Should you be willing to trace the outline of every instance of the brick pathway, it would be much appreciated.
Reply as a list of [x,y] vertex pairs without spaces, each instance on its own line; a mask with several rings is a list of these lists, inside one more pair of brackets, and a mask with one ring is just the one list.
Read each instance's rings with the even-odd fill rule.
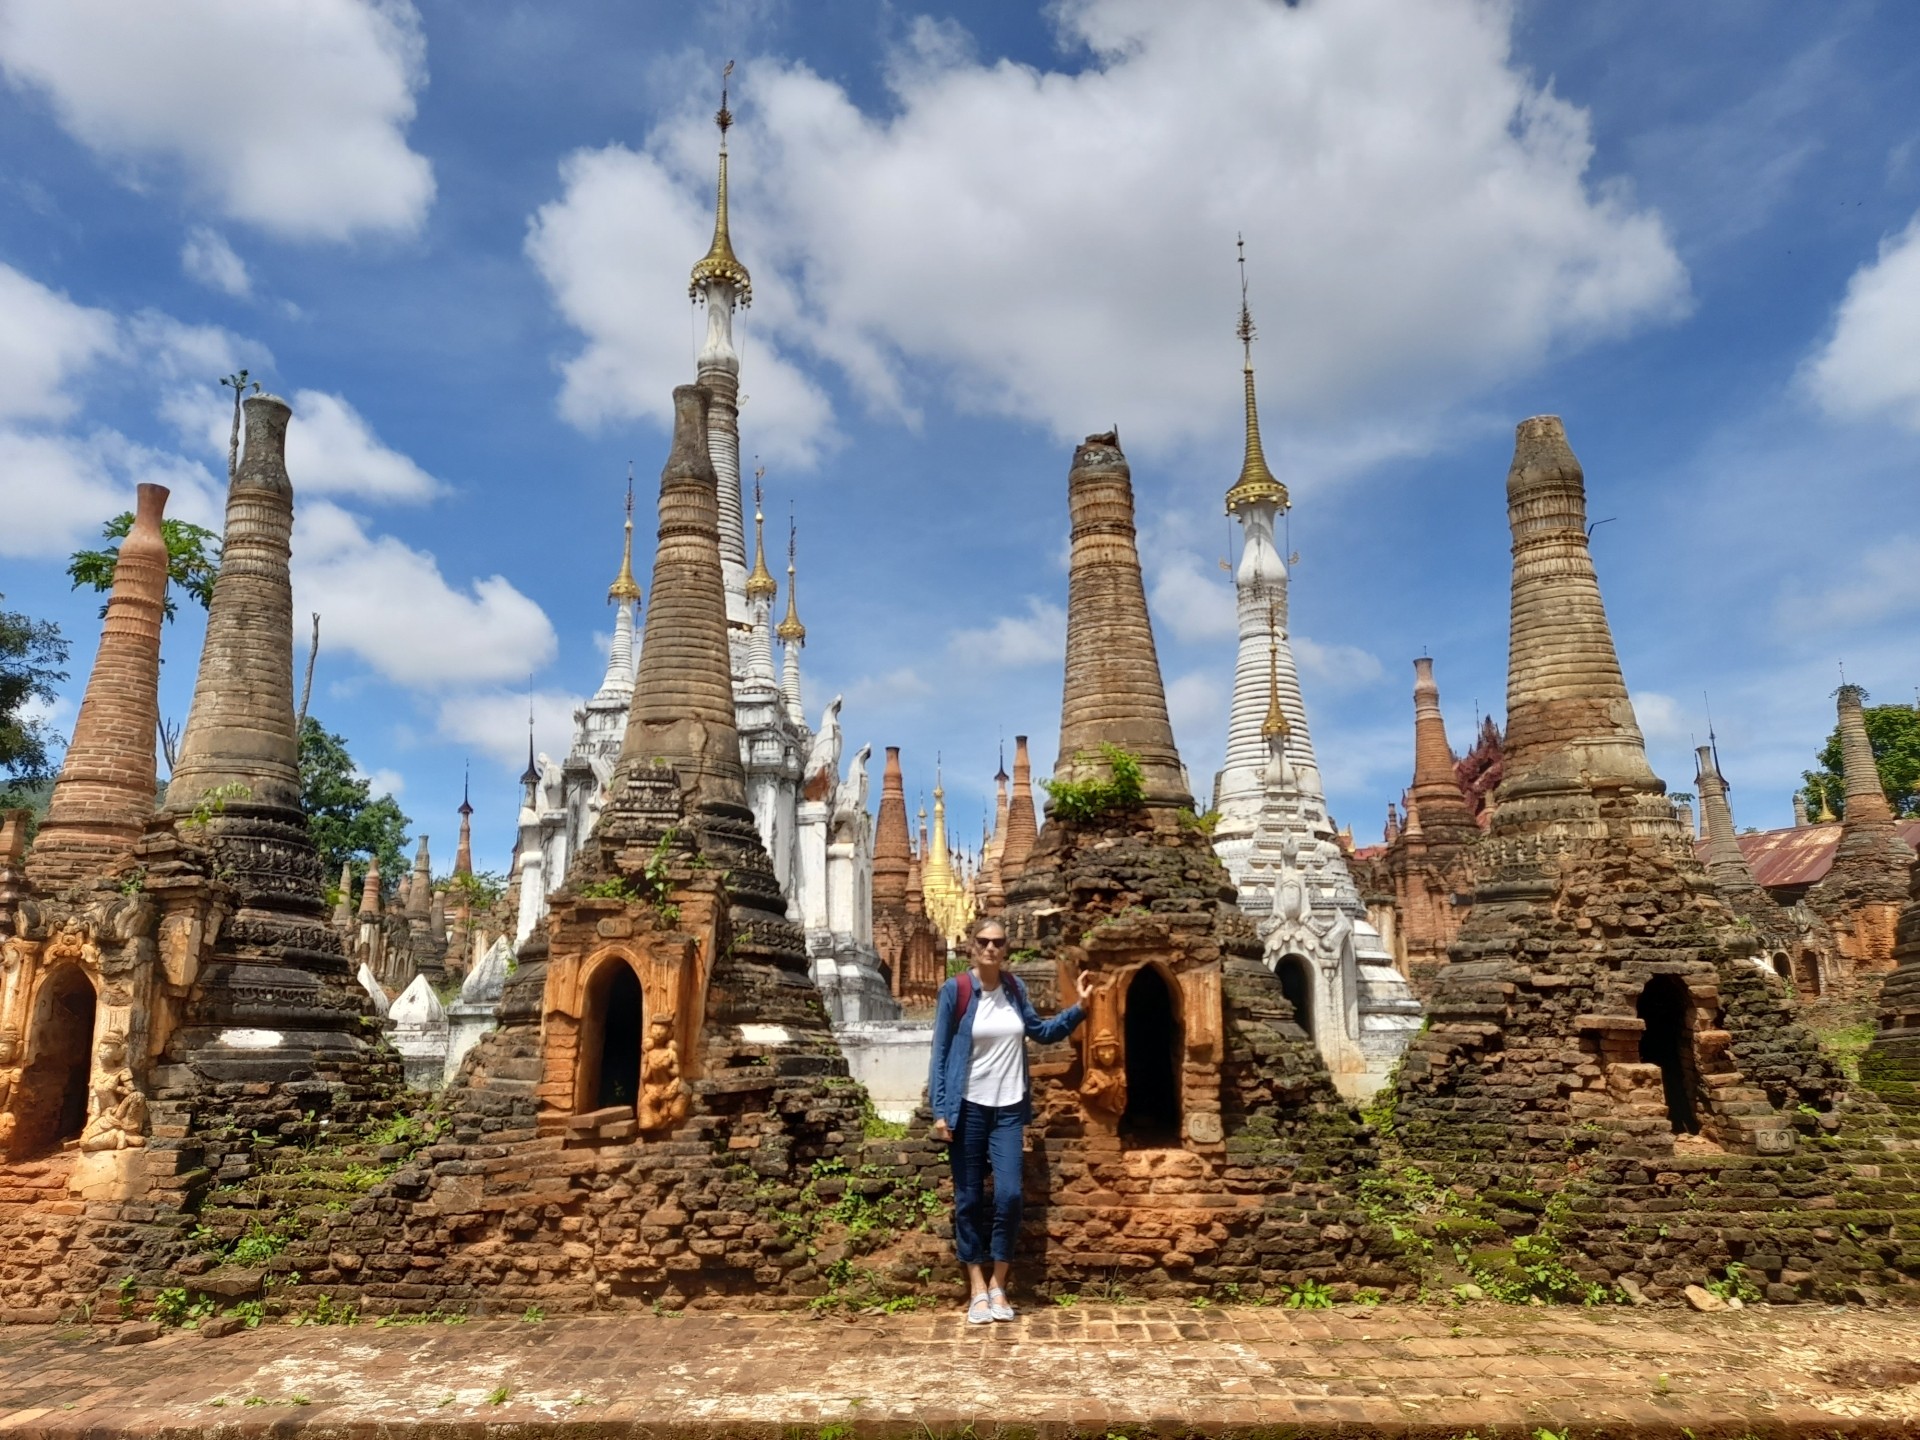
[[474,1440],[485,1428],[504,1434],[826,1437],[1016,1433],[1105,1437],[1112,1433],[1464,1436],[1650,1436],[1739,1437],[1920,1435],[1920,1313],[1791,1307],[1708,1315],[1668,1310],[1355,1307],[1323,1312],[1085,1305],[1036,1313],[1011,1324],[970,1330],[955,1312],[840,1318],[706,1313],[396,1326],[271,1326],[214,1340],[177,1330],[143,1345],[113,1345],[105,1328],[0,1327],[0,1435],[11,1440],[217,1435]]

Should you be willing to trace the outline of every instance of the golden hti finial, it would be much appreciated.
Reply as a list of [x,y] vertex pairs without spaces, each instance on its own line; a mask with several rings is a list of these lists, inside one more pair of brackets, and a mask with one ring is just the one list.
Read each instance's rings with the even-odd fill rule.
[[764,517],[762,508],[764,467],[756,467],[754,496],[755,548],[754,566],[746,582],[745,593],[750,601],[764,598],[770,602],[778,593],[777,583],[767,567],[764,552],[763,535]]
[[1262,727],[1262,735],[1270,740],[1277,735],[1284,739],[1291,733],[1281,705],[1278,683],[1278,666],[1277,604],[1270,600],[1268,607],[1269,653],[1269,705]]
[[623,555],[619,572],[608,593],[608,603],[630,602],[637,603],[642,599],[642,592],[634,578],[631,565],[633,530],[633,468],[630,460],[626,494]]
[[734,253],[730,240],[728,210],[728,156],[726,134],[733,121],[727,102],[727,83],[735,64],[730,59],[724,68],[721,106],[715,117],[720,133],[717,193],[714,236],[709,251],[692,269],[689,292],[691,298],[702,299],[708,284],[725,283],[733,286],[735,302],[743,309],[751,305],[751,279],[747,269]]
[[797,608],[796,571],[795,559],[797,544],[797,530],[790,512],[789,563],[787,568],[788,584],[788,605],[785,617],[776,628],[776,634],[785,643],[804,647],[806,630],[800,619]]
[[1243,374],[1245,401],[1245,450],[1242,470],[1236,483],[1227,493],[1225,502],[1228,514],[1237,513],[1242,507],[1271,502],[1281,513],[1290,507],[1287,489],[1272,473],[1264,456],[1260,437],[1250,345],[1256,333],[1248,305],[1243,238],[1237,237],[1242,298],[1236,333],[1243,346]]

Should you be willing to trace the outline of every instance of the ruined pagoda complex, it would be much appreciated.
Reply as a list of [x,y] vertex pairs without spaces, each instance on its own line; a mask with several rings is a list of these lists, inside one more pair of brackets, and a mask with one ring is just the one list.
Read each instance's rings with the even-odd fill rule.
[[[807,633],[798,611],[794,537],[789,535],[786,612],[777,624],[772,617],[779,587],[766,561],[760,476],[754,477],[754,558],[747,564],[740,450],[740,360],[733,340],[736,314],[752,305],[752,276],[731,245],[726,133],[733,122],[723,94],[713,237],[708,251],[692,268],[688,295],[706,311],[706,332],[696,360],[696,381],[711,396],[706,440],[717,480],[719,540],[735,723],[752,811],[793,918],[804,926],[815,975],[836,1021],[890,1019],[900,1012],[874,946],[871,908],[873,824],[866,812],[866,751],[857,753],[851,776],[843,768],[838,698],[829,706],[817,731],[806,723],[800,661]],[[632,575],[631,479],[622,565],[607,598],[615,607],[615,635],[600,688],[575,716],[572,740],[563,762],[530,754],[514,864],[518,943],[533,932],[586,846],[610,794],[613,766],[621,747],[635,681],[632,633],[643,596]],[[784,654],[778,671],[773,654],[776,641]]]
[[1215,781],[1213,845],[1239,892],[1239,906],[1257,922],[1269,965],[1280,977],[1300,1023],[1312,1036],[1342,1092],[1363,1100],[1383,1085],[1420,1021],[1419,1004],[1370,918],[1329,817],[1288,634],[1288,569],[1276,545],[1275,522],[1289,508],[1288,492],[1268,466],[1261,442],[1252,357],[1253,321],[1246,301],[1243,258],[1239,336],[1243,349],[1245,451],[1241,473],[1226,495],[1226,511],[1240,523],[1244,542],[1234,576],[1239,637],[1225,764]]

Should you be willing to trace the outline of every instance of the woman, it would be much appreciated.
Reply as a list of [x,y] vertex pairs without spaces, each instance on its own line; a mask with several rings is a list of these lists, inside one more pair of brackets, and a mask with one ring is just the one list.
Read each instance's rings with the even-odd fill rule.
[[[1091,974],[1082,970],[1077,981],[1078,1003],[1045,1020],[1035,1012],[1018,978],[1003,970],[1008,942],[1004,924],[988,918],[975,929],[972,970],[948,979],[938,994],[928,1089],[935,1138],[949,1143],[954,1193],[954,1233],[958,1257],[967,1269],[971,1286],[968,1322],[1011,1321],[1015,1316],[1005,1292],[1021,1216],[1023,1131],[1032,1114],[1025,1049],[1026,1036],[1047,1044],[1066,1038],[1083,1020],[1093,985]],[[993,1198],[989,1206],[984,1186],[989,1166],[993,1177]],[[991,1261],[991,1284],[982,1268]]]

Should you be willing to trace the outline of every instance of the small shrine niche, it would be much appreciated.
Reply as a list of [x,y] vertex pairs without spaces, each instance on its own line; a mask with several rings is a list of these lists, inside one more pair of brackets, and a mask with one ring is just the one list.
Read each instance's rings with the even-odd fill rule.
[[1279,960],[1275,972],[1280,982],[1282,993],[1293,1008],[1296,1021],[1310,1039],[1316,1038],[1313,998],[1315,979],[1311,962],[1299,954],[1287,954]]
[[576,1114],[616,1106],[637,1107],[639,1095],[644,1003],[639,977],[623,956],[609,956],[588,984],[583,1018]]
[[1123,1140],[1136,1147],[1171,1147],[1181,1143],[1183,1030],[1174,988],[1169,985],[1156,964],[1140,965],[1126,985],[1122,1007],[1126,1101],[1118,1124]]
[[1654,976],[1641,993],[1636,1009],[1646,1026],[1638,1041],[1641,1062],[1659,1067],[1667,1116],[1675,1133],[1695,1134],[1700,1131],[1699,1109],[1695,1097],[1699,1089],[1697,1069],[1693,1053],[1693,1000],[1684,979],[1675,975]]
[[94,985],[77,966],[60,966],[45,977],[36,994],[23,1058],[25,1062],[12,1108],[16,1123],[10,1149],[20,1157],[41,1153],[80,1137],[87,1124],[98,1003]]

